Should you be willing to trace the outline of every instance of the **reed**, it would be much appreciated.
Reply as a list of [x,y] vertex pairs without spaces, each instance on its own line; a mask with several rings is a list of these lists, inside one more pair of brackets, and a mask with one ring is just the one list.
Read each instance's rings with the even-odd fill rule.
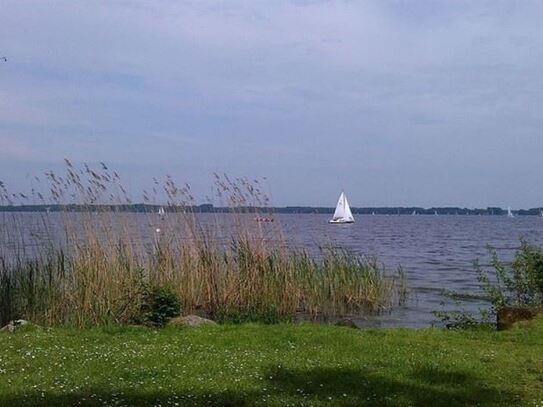
[[405,300],[405,278],[401,272],[389,274],[377,262],[340,249],[324,248],[317,255],[310,255],[304,250],[288,247],[279,223],[261,224],[254,221],[255,213],[268,205],[269,199],[261,192],[259,180],[237,179],[216,175],[214,198],[229,208],[229,214],[197,214],[190,185],[177,186],[170,176],[162,183],[155,179],[152,192],[144,191],[143,198],[146,205],[161,199],[165,202],[166,213],[163,218],[153,211],[144,214],[145,222],[137,221],[134,214],[118,211],[119,205],[132,204],[117,172],[111,172],[104,163],[99,170],[88,167],[76,168],[66,159],[66,173],[60,176],[48,171],[45,181],[36,178],[38,186],[29,194],[12,194],[0,183],[0,205],[36,203],[60,207],[60,212],[33,214],[2,211],[2,252],[0,256],[0,323],[16,318],[24,318],[47,326],[64,325],[82,327],[112,324],[127,324],[138,320],[145,294],[150,287],[169,286],[178,296],[183,312],[204,314],[218,320],[242,321],[253,320],[268,322],[293,319],[302,314],[310,318],[322,318],[349,313],[382,312]]

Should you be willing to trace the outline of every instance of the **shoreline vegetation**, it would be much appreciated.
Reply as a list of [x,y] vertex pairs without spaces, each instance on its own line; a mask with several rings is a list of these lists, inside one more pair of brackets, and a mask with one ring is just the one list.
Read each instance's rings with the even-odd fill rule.
[[[5,226],[0,239],[13,247],[0,254],[0,322],[4,324],[14,319],[27,319],[39,325],[85,327],[118,324],[157,322],[146,317],[155,307],[173,309],[172,313],[195,313],[220,321],[256,321],[273,323],[292,320],[301,314],[314,320],[355,313],[380,313],[404,302],[407,293],[406,279],[401,270],[389,273],[374,259],[363,257],[334,247],[323,247],[318,255],[287,246],[278,223],[263,225],[246,216],[248,206],[262,208],[269,204],[267,196],[261,193],[258,180],[238,179],[215,175],[215,198],[221,200],[234,218],[226,225],[217,217],[205,223],[192,211],[194,201],[189,184],[179,186],[169,177],[162,183],[155,179],[151,193],[144,190],[144,200],[149,204],[161,197],[166,197],[165,214],[148,213],[149,223],[156,226],[149,239],[127,218],[107,209],[112,205],[131,205],[131,200],[121,182],[119,175],[103,164],[99,170],[88,167],[77,168],[66,159],[66,174],[47,172],[44,181],[36,176],[31,196],[9,193],[4,185],[0,184],[0,204],[40,200],[41,204],[65,208],[69,205],[90,208],[104,204],[99,214],[88,210],[76,215],[62,210],[58,216],[43,212],[38,215],[39,232],[23,233],[27,226],[21,214],[4,212],[1,219]],[[172,208],[181,210],[172,216]]]
[[479,328],[485,326],[506,329],[514,323],[519,321],[528,320],[539,314],[543,314],[543,248],[529,243],[525,240],[521,239],[519,248],[515,252],[512,262],[505,262],[500,259],[497,250],[491,247],[487,247],[489,254],[489,264],[484,268],[478,260],[474,264],[481,290],[479,297],[485,298],[490,304],[489,308],[479,310],[479,315],[462,310],[461,300],[475,295],[465,292],[458,292],[447,290],[442,291],[444,296],[456,302],[456,310],[450,311],[434,311],[434,316],[438,317],[444,325],[450,328],[461,329]]

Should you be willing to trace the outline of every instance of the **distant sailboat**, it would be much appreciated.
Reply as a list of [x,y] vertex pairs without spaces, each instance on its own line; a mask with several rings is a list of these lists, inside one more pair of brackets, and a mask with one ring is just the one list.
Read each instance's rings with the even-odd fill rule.
[[413,216],[417,215],[417,213],[415,209],[412,213]]
[[437,216],[438,216],[438,212],[436,211],[434,211],[434,215]]
[[513,218],[514,216],[513,211],[512,213],[510,206],[507,211],[507,215],[508,217]]
[[333,217],[329,222],[334,224],[353,223],[354,219],[351,210],[346,196],[344,192],[342,192],[339,198]]
[[160,214],[161,219],[164,219],[165,211],[163,207],[160,207],[158,211],[159,216]]

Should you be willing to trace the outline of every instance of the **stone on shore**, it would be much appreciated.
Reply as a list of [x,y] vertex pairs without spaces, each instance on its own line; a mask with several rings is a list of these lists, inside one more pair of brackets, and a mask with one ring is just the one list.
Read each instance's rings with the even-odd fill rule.
[[497,330],[506,330],[512,328],[515,323],[522,321],[526,321],[530,320],[534,318],[538,315],[543,314],[543,307],[535,308],[509,307],[503,307],[498,310],[497,317]]
[[168,323],[168,326],[181,327],[197,327],[203,325],[216,325],[218,324],[214,321],[194,315],[189,315],[185,316],[182,316],[171,319]]
[[28,321],[21,319],[17,320],[14,320],[9,323],[5,326],[0,329],[0,332],[14,332],[20,328],[22,327],[30,324]]

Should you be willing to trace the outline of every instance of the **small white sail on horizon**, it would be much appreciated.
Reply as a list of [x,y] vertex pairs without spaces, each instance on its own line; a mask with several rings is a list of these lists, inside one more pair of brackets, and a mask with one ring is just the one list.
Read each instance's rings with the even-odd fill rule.
[[510,207],[508,207],[507,214],[508,217],[513,218],[514,216],[514,215]]
[[164,219],[165,211],[163,207],[160,207],[158,211],[158,213],[162,219]]
[[351,210],[346,196],[344,192],[342,192],[339,198],[333,217],[329,222],[334,224],[353,223],[354,219]]

